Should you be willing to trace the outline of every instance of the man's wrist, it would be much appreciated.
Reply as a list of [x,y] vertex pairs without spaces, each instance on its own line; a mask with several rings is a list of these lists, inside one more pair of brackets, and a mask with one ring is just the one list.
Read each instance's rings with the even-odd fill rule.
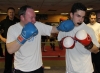
[[98,49],[98,52],[100,52],[100,46]]

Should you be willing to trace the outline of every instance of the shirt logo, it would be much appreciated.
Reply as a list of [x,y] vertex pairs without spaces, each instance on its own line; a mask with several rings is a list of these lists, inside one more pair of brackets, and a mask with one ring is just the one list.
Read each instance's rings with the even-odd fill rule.
[[28,39],[28,42],[32,42],[34,39],[34,37],[30,37],[32,38]]

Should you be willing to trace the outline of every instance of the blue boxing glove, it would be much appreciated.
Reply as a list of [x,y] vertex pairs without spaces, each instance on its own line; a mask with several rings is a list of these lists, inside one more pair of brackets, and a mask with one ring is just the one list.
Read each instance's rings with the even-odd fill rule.
[[18,36],[17,41],[21,44],[23,44],[32,37],[36,36],[38,33],[38,31],[34,24],[33,24],[30,22],[28,23],[24,26],[20,35]]
[[59,31],[68,32],[74,29],[74,25],[75,26],[72,20],[64,20],[66,21],[62,21],[57,28]]

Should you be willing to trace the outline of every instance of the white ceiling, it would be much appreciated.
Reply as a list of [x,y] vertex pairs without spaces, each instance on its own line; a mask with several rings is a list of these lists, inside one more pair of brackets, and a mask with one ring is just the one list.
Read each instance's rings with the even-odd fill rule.
[[[100,0],[0,0],[0,11],[2,12],[6,12],[7,8],[10,7],[14,7],[16,10],[16,15],[18,11],[18,8],[22,6],[23,5],[27,5],[25,4],[30,5],[35,9],[33,10],[38,10],[41,11],[37,14],[58,14],[66,12],[70,12],[70,9],[73,3],[77,2],[81,2],[81,3],[85,4],[86,7],[93,7],[95,11],[96,10],[100,10]],[[53,11],[48,11],[50,10],[55,10]]]

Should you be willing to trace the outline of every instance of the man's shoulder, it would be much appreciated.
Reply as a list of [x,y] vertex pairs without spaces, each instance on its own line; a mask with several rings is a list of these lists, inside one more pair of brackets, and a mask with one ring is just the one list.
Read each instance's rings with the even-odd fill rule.
[[[37,21],[36,22],[34,25],[37,27],[39,27],[43,28],[41,27],[45,28],[45,26],[49,26],[50,25],[47,25],[44,23]],[[47,28],[48,28],[49,27],[47,27]]]
[[10,26],[10,27],[14,28],[12,27],[18,28],[16,27],[20,25],[19,21],[18,23],[16,23]]
[[36,21],[35,25],[39,25],[44,24],[44,23],[37,21]]
[[87,31],[92,32],[94,30],[91,28],[91,24],[90,23],[88,24],[84,24],[82,28]]

